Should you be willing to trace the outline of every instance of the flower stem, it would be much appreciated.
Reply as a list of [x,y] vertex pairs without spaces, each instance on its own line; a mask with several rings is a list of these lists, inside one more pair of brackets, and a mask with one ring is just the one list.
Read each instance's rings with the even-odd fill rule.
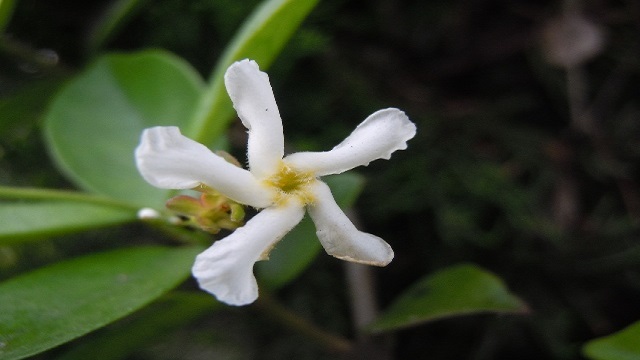
[[329,351],[340,353],[347,353],[353,349],[352,343],[347,339],[337,335],[327,332],[295,313],[286,308],[267,294],[261,293],[259,298],[254,304],[255,307],[272,317],[281,323],[289,327],[298,331],[326,347]]

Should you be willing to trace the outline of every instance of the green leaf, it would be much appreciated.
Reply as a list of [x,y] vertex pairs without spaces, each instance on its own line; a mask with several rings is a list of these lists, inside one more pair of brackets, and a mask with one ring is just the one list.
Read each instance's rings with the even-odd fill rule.
[[0,203],[0,216],[3,225],[0,229],[0,244],[7,244],[37,239],[49,236],[58,235],[95,228],[125,223],[136,219],[136,211],[128,208],[85,203],[52,201],[44,202],[30,202],[26,203],[10,202]]
[[185,248],[139,247],[140,248],[122,249],[83,257],[63,262],[22,275],[0,284],[0,303],[2,307],[0,314],[0,360],[18,359],[33,355],[71,340],[116,320],[142,307],[183,281],[189,274],[194,257],[202,249],[193,247]]
[[193,293],[173,292],[164,296],[154,303],[129,317],[96,332],[87,339],[83,338],[79,345],[61,355],[56,357],[56,360],[114,360],[131,358],[131,354],[144,348],[150,343],[156,341],[171,331],[181,328],[201,317],[223,307],[221,303],[217,302],[214,297],[203,292]]
[[11,18],[15,5],[15,0],[0,0],[0,33],[3,33]]
[[16,187],[0,186],[0,198],[7,202],[0,202],[0,216],[3,220],[3,225],[0,229],[0,244],[6,244],[24,241],[104,226],[119,224],[135,220],[138,208],[112,199],[79,192],[41,188]]
[[209,144],[219,137],[228,126],[234,114],[231,102],[226,92],[224,84],[224,74],[229,66],[235,61],[246,58],[254,59],[264,71],[268,68],[306,17],[319,1],[317,0],[267,0],[262,3],[245,22],[218,61],[210,79],[210,84],[194,118],[193,126],[188,133],[190,137],[204,144]]
[[495,275],[473,264],[464,264],[443,269],[420,280],[397,299],[369,328],[374,332],[381,332],[410,326],[447,317],[469,314],[491,312],[526,312],[528,308],[524,302],[517,297],[511,294],[501,279]]
[[203,83],[195,71],[180,59],[162,51],[146,51],[141,53],[108,55],[101,58],[64,88],[55,98],[46,116],[44,127],[45,139],[52,155],[59,167],[81,188],[141,206],[162,207],[168,195],[167,191],[154,188],[145,182],[139,174],[134,163],[133,153],[143,129],[151,126],[170,125],[185,128],[203,91]]
[[[290,232],[289,232],[270,254],[269,261],[258,262],[255,267],[262,285],[275,289],[285,285],[301,274],[310,264],[322,248],[315,233],[315,226],[308,216]],[[337,202],[343,209],[352,206],[364,186],[364,179],[356,173],[345,173],[338,175],[330,176],[323,178],[330,187]]]
[[640,359],[640,321],[634,323],[622,330],[608,336],[592,340],[585,344],[583,348],[583,352],[586,357],[595,360],[635,360]]

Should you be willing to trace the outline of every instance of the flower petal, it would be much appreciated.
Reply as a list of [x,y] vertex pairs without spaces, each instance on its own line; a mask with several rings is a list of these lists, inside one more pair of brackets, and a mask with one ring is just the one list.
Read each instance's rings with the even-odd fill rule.
[[231,65],[225,75],[225,84],[233,105],[244,125],[249,130],[248,149],[248,156],[250,171],[256,176],[260,178],[271,175],[276,171],[278,163],[282,158],[284,153],[284,142],[282,122],[279,112],[267,74],[260,71],[256,61],[242,60]]
[[223,239],[216,242],[209,248],[197,256],[192,271],[201,288],[216,296],[219,301],[232,305],[239,306],[251,303],[258,298],[258,289],[256,280],[253,274],[253,266],[256,261],[266,259],[269,252],[274,245],[304,217],[304,207],[298,202],[290,202],[288,206],[273,207],[265,209],[249,220],[245,226],[238,228],[235,232]]
[[385,266],[393,259],[394,254],[389,244],[377,236],[359,231],[348,218],[336,203],[328,186],[321,181],[317,181],[314,190],[316,201],[308,207],[309,214],[316,226],[318,238],[328,254],[343,260],[377,266]]
[[292,154],[286,157],[286,161],[300,171],[313,171],[319,176],[341,173],[361,165],[367,166],[371,161],[382,158],[389,159],[392,153],[397,150],[406,149],[408,140],[414,137],[416,131],[416,127],[401,110],[393,108],[376,111],[360,124],[356,128],[344,141],[329,151],[323,152],[302,152]]
[[228,162],[219,156],[213,153],[205,146],[182,135],[177,127],[155,127],[144,130],[141,141],[135,152],[135,156],[138,169],[146,181],[156,187],[168,189],[188,189],[196,187],[201,183],[215,189],[226,196],[240,203],[260,208],[269,206],[272,201],[272,195],[268,188],[262,185],[251,173]]

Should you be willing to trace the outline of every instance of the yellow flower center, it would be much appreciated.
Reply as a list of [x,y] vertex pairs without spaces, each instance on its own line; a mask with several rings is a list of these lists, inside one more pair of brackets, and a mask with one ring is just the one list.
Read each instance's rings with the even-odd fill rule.
[[309,186],[316,180],[314,174],[310,172],[299,171],[291,167],[284,162],[281,162],[278,172],[269,178],[265,180],[266,184],[277,189],[277,194],[274,202],[278,205],[282,204],[291,198],[296,198],[306,205],[311,203],[315,200],[313,194]]

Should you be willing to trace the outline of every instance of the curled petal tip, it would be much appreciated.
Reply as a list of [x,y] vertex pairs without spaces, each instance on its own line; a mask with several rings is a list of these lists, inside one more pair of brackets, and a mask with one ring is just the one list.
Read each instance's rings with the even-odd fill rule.
[[380,238],[371,234],[366,233],[355,230],[347,231],[324,232],[320,229],[317,234],[328,254],[343,260],[368,265],[383,267],[389,264],[394,259],[394,253],[390,245]]
[[379,158],[390,159],[392,153],[398,150],[403,150],[408,147],[407,142],[415,136],[417,130],[416,126],[403,111],[396,108],[388,108],[377,111],[371,115],[357,127],[354,133],[361,127],[368,127],[375,128],[378,133],[385,134],[387,147],[384,147],[385,151]]
[[391,246],[382,239],[374,235],[359,231],[339,207],[333,198],[328,186],[322,182],[318,182],[315,188],[315,194],[318,200],[314,205],[307,208],[316,227],[319,240],[328,254],[340,259],[369,265],[384,266],[391,262],[394,256]]
[[156,187],[168,189],[181,189],[195,187],[198,183],[197,179],[181,176],[180,173],[184,173],[184,168],[199,166],[198,159],[203,151],[200,147],[204,147],[183,137],[177,127],[153,127],[144,130],[141,136],[141,141],[135,151],[135,157],[137,168],[145,180]]
[[212,294],[220,301],[229,305],[237,306],[241,306],[249,304],[255,301],[258,296],[258,286],[252,272],[253,266],[253,262],[239,262],[236,255],[221,239],[206,251],[196,257],[196,260],[192,268],[192,272],[202,289]]
[[202,289],[212,294],[220,301],[233,306],[240,306],[250,304],[258,298],[258,287],[253,272],[253,267],[256,262],[264,258],[266,253],[292,228],[301,220],[304,214],[304,209],[301,205],[275,208],[267,208],[256,215],[243,226],[227,237],[218,241],[202,253],[198,255],[191,271]]
[[416,126],[409,119],[404,112],[395,108],[386,108],[372,114],[356,127],[354,131],[342,142],[329,151],[323,152],[302,152],[289,155],[285,158],[298,169],[314,171],[319,176],[341,173],[358,166],[365,166],[377,159],[389,159],[396,150],[403,150],[407,148],[407,141],[414,137],[416,133]]
[[236,70],[239,67],[250,67],[259,70],[259,66],[256,61],[246,58],[245,59],[239,60],[231,64],[227,70],[227,72]]
[[212,152],[205,146],[182,135],[177,127],[152,127],[142,132],[141,141],[135,152],[136,166],[145,180],[158,188],[171,189],[191,189],[203,183],[230,198],[240,203],[257,207],[265,207],[271,205],[271,199],[270,195],[253,175],[246,170],[237,167]]

